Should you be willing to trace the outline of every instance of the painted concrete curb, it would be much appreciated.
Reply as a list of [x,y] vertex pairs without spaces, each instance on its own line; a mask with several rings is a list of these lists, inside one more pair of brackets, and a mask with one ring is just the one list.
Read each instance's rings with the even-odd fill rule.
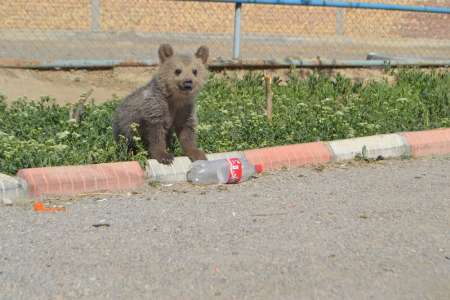
[[10,176],[0,173],[0,204],[10,205],[19,201],[27,198],[27,183],[23,179],[15,177]]
[[[265,170],[271,171],[286,168],[298,167],[310,165],[324,164],[335,161],[351,160],[366,150],[367,158],[376,158],[380,156],[387,158],[408,155],[415,157],[450,154],[450,128],[441,128],[432,130],[378,135],[365,137],[324,142],[319,142],[271,147],[237,152],[218,153],[206,155],[210,160],[233,157],[245,158],[253,164],[263,164]],[[6,176],[0,177],[0,196],[8,198],[15,195],[19,198],[23,191],[27,190],[29,196],[34,198],[43,196],[58,195],[71,195],[101,191],[116,191],[142,187],[146,177],[151,181],[170,182],[186,181],[186,175],[191,163],[187,157],[176,157],[172,166],[161,165],[155,160],[148,160],[144,171],[137,162],[123,162],[91,165],[22,169],[17,174],[17,178]]]
[[441,128],[443,129],[438,129],[426,131],[411,132],[407,132],[399,133],[406,139],[406,143],[407,143],[411,149],[411,153],[413,157],[417,157],[433,155],[444,155],[450,153],[450,128]]
[[244,151],[245,157],[253,164],[262,164],[265,170],[275,170],[283,168],[299,167],[308,165],[323,164],[332,161],[332,155],[326,144],[321,142],[315,142],[313,143],[309,143],[292,145],[278,146]]
[[30,197],[35,198],[43,196],[64,195],[78,195],[76,194],[104,191],[117,191],[130,189],[140,187],[144,182],[145,176],[143,171],[138,162],[132,161],[125,162],[71,166],[21,169],[16,175],[25,180],[28,184],[28,193]]

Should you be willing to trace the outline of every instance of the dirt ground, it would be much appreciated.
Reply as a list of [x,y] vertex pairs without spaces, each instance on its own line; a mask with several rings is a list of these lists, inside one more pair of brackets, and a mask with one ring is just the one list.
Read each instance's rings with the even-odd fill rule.
[[[36,100],[43,96],[49,96],[55,98],[58,103],[72,103],[77,101],[81,95],[93,89],[91,97],[97,102],[102,102],[112,98],[115,95],[119,97],[123,97],[138,87],[146,83],[154,73],[156,69],[155,67],[121,67],[107,70],[83,70],[61,71],[44,71],[0,68],[0,93],[6,96],[9,102],[21,97],[25,97]],[[325,71],[334,74],[340,72],[356,80],[375,78],[381,78],[387,76],[382,70],[376,69],[343,69],[339,70]],[[288,70],[284,69],[269,71],[282,79],[286,78]],[[231,74],[242,75],[245,71],[227,71],[227,74]],[[306,75],[311,70],[304,70],[302,75]]]
[[[0,94],[6,95],[8,103],[20,97],[36,100],[44,96],[55,98],[57,103],[73,103],[78,101],[80,96],[92,89],[91,98],[98,102],[104,102],[115,96],[122,97],[148,82],[156,71],[157,67],[117,67],[112,69],[96,70],[47,70],[43,71],[20,69],[0,68]],[[395,79],[384,70],[377,68],[344,68],[340,69],[324,69],[320,71],[335,76],[338,72],[356,81],[363,81],[387,79],[390,83]],[[272,69],[263,71],[279,78],[283,81],[287,79],[289,69]],[[213,71],[220,76],[225,73],[229,76],[242,77],[248,70]],[[300,69],[300,76],[305,77],[313,71],[312,69]],[[439,70],[449,70],[450,68],[439,68]],[[425,72],[431,70],[430,68],[424,68]]]
[[62,71],[43,71],[12,69],[0,69],[0,92],[6,96],[9,102],[19,97],[26,97],[32,99],[37,99],[43,96],[49,96],[55,98],[58,103],[76,102],[82,94],[87,92],[91,89],[94,89],[91,97],[97,101],[102,102],[112,98],[115,95],[120,97],[125,95],[149,80],[155,68],[114,68],[116,69],[88,71],[86,70]]

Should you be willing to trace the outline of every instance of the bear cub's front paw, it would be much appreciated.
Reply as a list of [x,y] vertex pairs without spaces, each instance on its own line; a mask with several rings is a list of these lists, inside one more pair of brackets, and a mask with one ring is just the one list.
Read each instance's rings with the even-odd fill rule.
[[163,153],[159,153],[153,157],[160,163],[163,164],[168,165],[172,164],[172,163],[174,159],[174,155],[170,153],[164,152]]
[[203,160],[207,160],[206,156],[204,152],[198,149],[192,149],[189,153],[188,155],[191,161]]

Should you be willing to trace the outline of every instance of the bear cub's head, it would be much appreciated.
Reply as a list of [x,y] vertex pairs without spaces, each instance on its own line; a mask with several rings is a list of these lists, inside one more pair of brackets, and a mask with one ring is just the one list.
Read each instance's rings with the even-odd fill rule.
[[200,46],[194,55],[175,54],[171,45],[167,44],[164,44],[159,47],[158,54],[161,62],[159,72],[160,79],[164,82],[169,91],[176,96],[188,97],[196,95],[203,85],[207,78],[208,74],[206,65],[209,54],[209,49],[205,46]]

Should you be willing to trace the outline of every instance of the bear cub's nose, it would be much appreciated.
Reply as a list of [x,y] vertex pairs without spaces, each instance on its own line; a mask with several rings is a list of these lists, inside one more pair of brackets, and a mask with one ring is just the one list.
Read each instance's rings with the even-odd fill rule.
[[182,89],[185,90],[192,90],[193,86],[193,81],[191,80],[186,80],[182,82]]

